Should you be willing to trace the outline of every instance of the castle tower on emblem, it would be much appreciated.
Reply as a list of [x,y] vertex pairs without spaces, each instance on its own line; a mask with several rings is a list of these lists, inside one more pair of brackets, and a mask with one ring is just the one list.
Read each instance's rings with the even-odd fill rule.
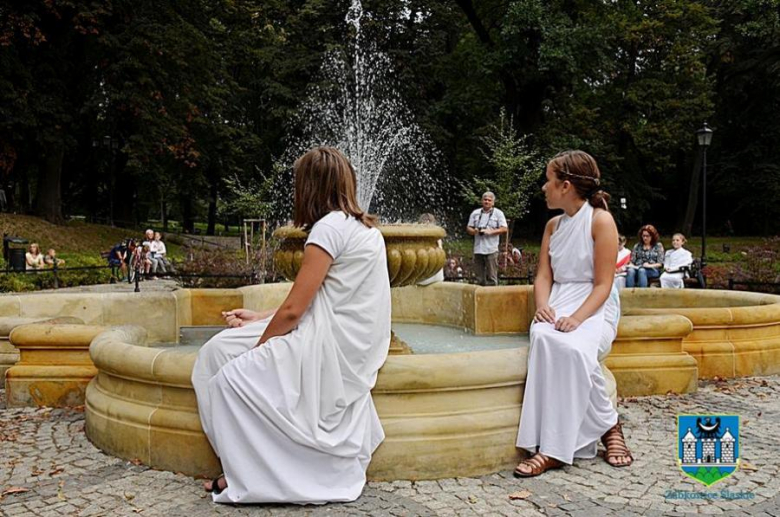
[[735,463],[734,452],[734,448],[735,440],[730,431],[727,427],[724,434],[721,438],[721,463]]
[[686,434],[682,440],[683,444],[683,463],[691,464],[696,462],[696,447],[697,439],[693,434],[691,428],[689,427]]

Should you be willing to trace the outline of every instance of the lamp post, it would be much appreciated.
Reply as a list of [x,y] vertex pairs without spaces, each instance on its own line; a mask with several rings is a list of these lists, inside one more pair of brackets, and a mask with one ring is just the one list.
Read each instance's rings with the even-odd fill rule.
[[702,239],[701,266],[702,270],[706,265],[706,226],[707,204],[707,163],[706,158],[707,154],[707,150],[712,140],[713,130],[709,128],[705,122],[702,128],[696,131],[698,143],[703,152],[702,202]]

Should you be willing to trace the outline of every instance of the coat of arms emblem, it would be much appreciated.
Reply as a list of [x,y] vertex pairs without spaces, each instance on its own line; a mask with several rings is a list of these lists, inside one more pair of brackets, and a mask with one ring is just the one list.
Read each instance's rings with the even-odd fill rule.
[[708,486],[724,479],[737,470],[739,462],[739,415],[678,415],[678,463],[682,471],[690,477]]

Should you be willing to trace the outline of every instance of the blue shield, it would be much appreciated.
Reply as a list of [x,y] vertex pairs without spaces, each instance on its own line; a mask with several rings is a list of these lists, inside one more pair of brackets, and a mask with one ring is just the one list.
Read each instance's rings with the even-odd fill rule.
[[739,461],[739,415],[678,415],[678,465],[686,475],[708,486],[712,485],[729,476],[738,469]]

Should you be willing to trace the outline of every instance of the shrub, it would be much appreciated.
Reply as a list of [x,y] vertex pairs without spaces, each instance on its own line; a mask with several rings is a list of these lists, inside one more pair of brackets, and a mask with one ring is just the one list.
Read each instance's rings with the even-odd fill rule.
[[[744,261],[736,266],[734,270],[734,279],[738,281],[766,283],[771,284],[777,284],[780,280],[780,237],[773,237],[765,240],[761,245],[747,247],[744,252]],[[778,286],[766,285],[768,286],[751,286],[749,289],[764,292],[777,292]]]
[[[198,288],[234,288],[256,282],[257,272],[253,263],[247,264],[245,257],[242,252],[233,250],[214,250],[192,249],[187,255],[183,262],[176,264],[176,273],[184,276],[175,276],[183,287]],[[230,277],[221,278],[186,276],[187,275],[202,275],[225,275]]]

